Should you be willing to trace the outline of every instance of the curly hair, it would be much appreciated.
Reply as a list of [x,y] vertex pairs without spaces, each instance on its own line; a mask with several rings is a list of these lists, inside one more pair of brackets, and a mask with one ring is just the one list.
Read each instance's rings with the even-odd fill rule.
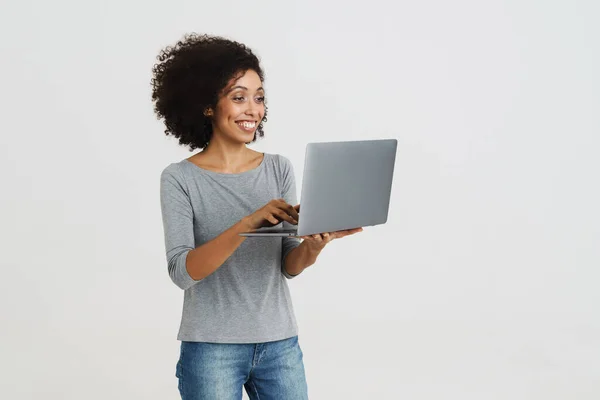
[[[152,67],[153,77],[151,81],[154,111],[158,119],[164,119],[165,129],[164,133],[178,138],[180,145],[189,146],[190,152],[197,148],[204,149],[212,137],[213,129],[211,119],[204,115],[204,111],[209,108],[214,110],[221,94],[230,80],[240,78],[247,70],[254,70],[264,82],[264,74],[257,56],[246,45],[220,37],[191,33],[186,35],[173,46],[168,46],[162,50],[157,57],[158,62]],[[267,108],[265,103],[264,117],[255,132],[252,142],[256,141],[257,136],[264,137],[263,123],[266,122]]]

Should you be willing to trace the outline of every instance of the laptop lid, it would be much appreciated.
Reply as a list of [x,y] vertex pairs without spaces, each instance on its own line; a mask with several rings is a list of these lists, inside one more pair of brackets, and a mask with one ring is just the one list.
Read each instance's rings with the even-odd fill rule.
[[300,203],[301,204],[298,231],[299,236],[382,224],[387,222],[397,145],[397,139],[309,143],[306,148],[304,169]]

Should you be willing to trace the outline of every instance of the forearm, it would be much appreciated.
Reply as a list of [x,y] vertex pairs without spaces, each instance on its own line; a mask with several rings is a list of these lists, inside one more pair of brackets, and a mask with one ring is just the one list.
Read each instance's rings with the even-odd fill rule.
[[306,242],[302,242],[300,245],[289,252],[284,261],[284,267],[286,272],[290,275],[296,275],[300,274],[303,270],[315,263],[320,252],[316,250],[311,249]]
[[247,238],[238,234],[249,231],[245,218],[243,219],[213,239],[197,247],[189,252],[186,259],[186,269],[190,276],[195,280],[200,280],[208,276],[218,269],[234,252]]

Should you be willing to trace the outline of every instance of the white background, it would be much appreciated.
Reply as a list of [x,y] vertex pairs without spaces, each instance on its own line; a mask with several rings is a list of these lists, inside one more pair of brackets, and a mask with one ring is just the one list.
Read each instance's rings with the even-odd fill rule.
[[398,154],[388,223],[331,244],[312,268],[290,283],[297,313],[311,399],[600,399],[600,205],[599,174],[600,92],[599,3],[594,1],[482,1],[356,2],[216,1],[63,1],[4,1],[0,18],[1,48],[0,223],[1,268],[0,399],[177,399],[175,371],[179,343],[177,339],[183,293],[168,279],[159,204],[159,174],[166,165],[191,155],[164,134],[150,99],[151,68],[160,49],[190,32],[218,34],[244,42],[256,51],[265,67],[269,114],[265,138],[252,148],[284,155],[294,163],[299,191],[306,142],[358,139],[398,138]]

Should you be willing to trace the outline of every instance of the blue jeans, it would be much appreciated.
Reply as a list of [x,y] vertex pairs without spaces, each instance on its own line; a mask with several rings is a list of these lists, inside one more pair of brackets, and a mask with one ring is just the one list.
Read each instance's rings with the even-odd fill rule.
[[297,336],[284,340],[254,344],[221,344],[201,342],[188,342],[182,341],[179,360],[177,364],[176,375],[179,379],[179,390],[183,400],[241,400],[243,386],[251,400],[304,400],[308,399],[302,352],[299,345]]

